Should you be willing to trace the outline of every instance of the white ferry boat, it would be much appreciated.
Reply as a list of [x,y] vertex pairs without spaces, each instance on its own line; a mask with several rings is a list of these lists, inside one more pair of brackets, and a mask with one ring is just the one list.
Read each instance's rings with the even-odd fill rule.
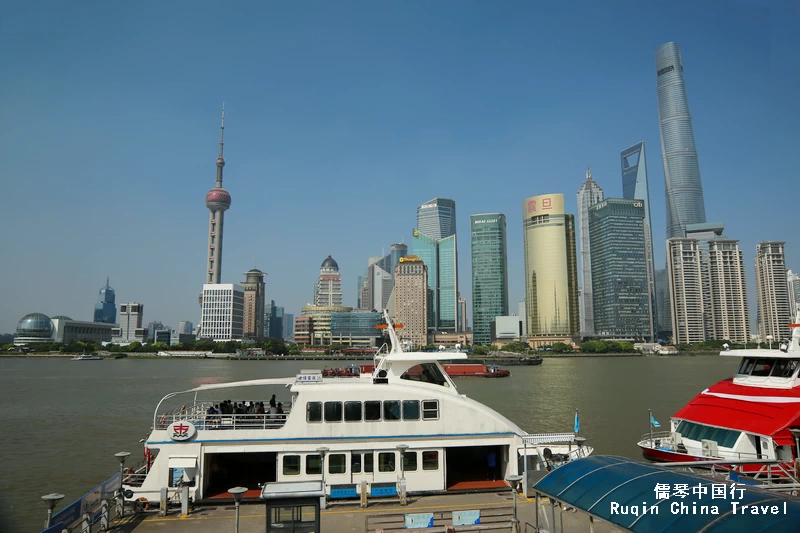
[[[328,498],[357,498],[365,487],[368,496],[395,496],[398,479],[404,478],[406,493],[506,489],[505,477],[523,472],[523,456],[528,456],[528,468],[548,470],[562,462],[589,455],[593,450],[573,433],[531,435],[494,410],[459,393],[451,378],[444,372],[439,360],[465,359],[467,354],[404,352],[387,315],[387,327],[393,349],[389,353],[376,356],[374,372],[355,377],[323,377],[321,371],[305,371],[294,377],[206,385],[166,395],[155,409],[152,431],[145,442],[146,465],[126,469],[123,483],[127,500],[158,502],[162,487],[190,486],[190,497],[196,502],[230,497],[226,489],[239,485],[250,489],[244,498],[260,497],[259,484],[296,481],[322,481]],[[180,405],[174,409],[161,408],[171,403]],[[219,400],[227,398],[236,399],[230,404]]]

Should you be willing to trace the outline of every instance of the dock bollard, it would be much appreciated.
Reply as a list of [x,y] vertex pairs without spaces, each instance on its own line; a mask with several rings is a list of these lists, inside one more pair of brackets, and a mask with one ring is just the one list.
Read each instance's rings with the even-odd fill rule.
[[160,491],[160,498],[159,515],[163,517],[167,515],[168,507],[168,487],[162,487]]
[[189,508],[189,488],[187,484],[182,487],[181,508],[181,517],[184,518],[188,516]]

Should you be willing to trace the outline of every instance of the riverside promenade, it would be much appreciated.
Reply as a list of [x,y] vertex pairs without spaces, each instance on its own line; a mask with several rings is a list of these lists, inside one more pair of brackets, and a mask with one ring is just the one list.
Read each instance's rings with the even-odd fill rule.
[[[321,512],[320,533],[373,533],[381,527],[387,532],[398,530],[419,532],[432,531],[445,531],[438,518],[434,528],[404,529],[402,518],[404,514],[427,513],[449,517],[451,511],[481,510],[483,528],[476,526],[455,527],[454,531],[484,531],[511,532],[511,518],[513,514],[513,499],[511,491],[500,493],[486,493],[413,497],[407,506],[400,506],[397,502],[371,505],[367,508],[361,508],[358,504],[334,505]],[[116,533],[223,533],[235,531],[235,507],[232,501],[215,506],[199,506],[184,519],[174,510],[165,518],[156,513],[145,513],[115,521],[109,531]],[[240,506],[239,533],[264,533],[266,529],[266,503],[247,503]],[[518,494],[517,499],[517,514],[520,524],[519,532],[532,533],[536,531],[535,501]],[[562,513],[557,507],[555,514],[559,532],[589,531],[589,523],[586,515],[569,511]],[[595,521],[593,531],[597,533],[620,533],[625,531],[608,523]],[[552,532],[552,516],[549,502],[545,499],[540,503],[546,510],[548,523],[541,522],[540,526]],[[489,515],[501,515],[498,522],[490,523]]]

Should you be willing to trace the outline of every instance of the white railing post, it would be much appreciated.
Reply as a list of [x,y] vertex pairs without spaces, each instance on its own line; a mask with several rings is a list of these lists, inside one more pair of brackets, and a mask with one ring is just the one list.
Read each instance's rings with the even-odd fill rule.
[[108,500],[102,500],[101,504],[101,508],[100,527],[101,531],[106,531],[109,527],[109,507]]

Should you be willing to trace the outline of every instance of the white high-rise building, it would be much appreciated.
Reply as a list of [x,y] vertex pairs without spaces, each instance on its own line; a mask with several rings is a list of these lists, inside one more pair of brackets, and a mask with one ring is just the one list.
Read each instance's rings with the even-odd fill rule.
[[791,270],[787,270],[787,279],[789,295],[790,304],[793,318],[796,314],[797,310],[800,309],[800,275],[795,274]]
[[203,284],[202,312],[200,337],[217,341],[238,340],[243,339],[244,319],[244,292],[241,286],[234,284]]
[[580,327],[581,335],[592,335],[594,331],[593,308],[593,298],[591,268],[591,262],[588,208],[604,200],[603,189],[591,178],[591,171],[587,168],[585,181],[577,193],[579,240],[579,253],[581,261],[580,275],[581,279],[580,304]]
[[334,259],[330,255],[321,263],[320,272],[315,293],[315,306],[333,306],[338,307],[342,306],[341,278],[338,265]]
[[522,323],[522,335],[526,337],[527,335],[527,327],[526,308],[526,304],[525,300],[518,302],[518,315]]
[[707,314],[711,320],[711,338],[719,340],[728,340],[741,344],[746,343],[750,337],[750,325],[749,321],[745,271],[742,252],[737,241],[720,237],[707,240],[707,272],[709,300],[706,304]]
[[776,342],[791,335],[788,326],[794,317],[792,317],[784,252],[784,242],[765,241],[757,244],[755,263],[759,332],[762,342],[768,342],[768,336]]
[[697,239],[690,239],[672,238],[667,240],[667,270],[669,282],[669,286],[673,339],[676,344],[693,344],[705,341],[703,288],[702,284],[700,247]]
[[119,326],[112,328],[112,337],[111,342],[117,344],[125,344],[133,342],[145,343],[147,339],[147,328],[142,328],[143,320],[143,305],[136,302],[125,303],[120,305],[119,320]]

